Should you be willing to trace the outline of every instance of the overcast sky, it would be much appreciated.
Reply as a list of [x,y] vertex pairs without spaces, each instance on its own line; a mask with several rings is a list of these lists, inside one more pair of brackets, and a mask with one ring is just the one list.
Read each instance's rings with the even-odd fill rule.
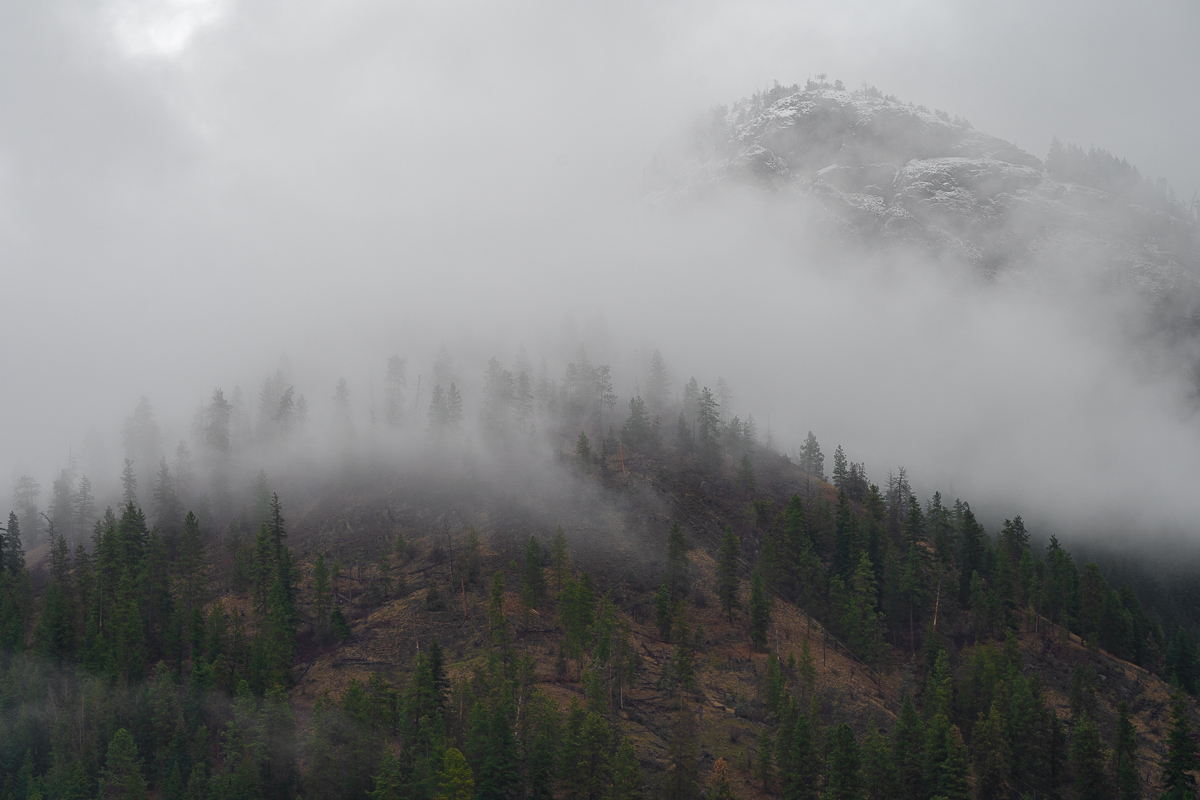
[[[700,111],[771,85],[822,73],[968,118],[977,127],[1043,157],[1052,136],[1109,149],[1189,198],[1200,182],[1197,156],[1200,6],[1193,2],[729,2],[242,2],[238,0],[14,0],[0,6],[0,469],[49,474],[91,424],[112,427],[147,393],[158,408],[190,410],[214,386],[258,375],[282,353],[318,352],[346,363],[478,332],[486,336],[515,319],[553,331],[565,314],[605,322],[648,347],[674,344],[677,362],[704,370],[686,325],[630,300],[632,282],[664,298],[679,288],[721,325],[729,324],[727,280],[760,295],[791,286],[785,271],[735,272],[737,238],[670,249],[633,211],[642,170],[652,152]],[[1025,380],[1059,380],[1057,416],[1034,404],[976,444],[981,453],[1033,419],[1039,441],[1077,417],[1080,396],[1099,404],[1054,445],[1086,446],[1100,431],[1123,425],[1112,458],[1147,460],[1164,441],[1178,448],[1180,474],[1163,493],[1174,497],[1200,476],[1181,390],[1168,380],[1131,394],[1140,376],[1119,372],[1107,406],[1092,392],[1113,364],[1058,318],[1035,333],[1064,335],[1062,359],[1030,366]],[[906,439],[886,424],[865,424],[881,407],[856,397],[856,420],[836,417],[845,397],[814,398],[803,421],[773,420],[779,429],[827,426],[831,434],[935,470],[946,450],[918,451],[919,436],[941,423],[938,410]],[[746,359],[727,340],[726,365],[771,411],[767,377],[779,353]],[[963,402],[994,402],[989,419],[1012,409],[996,399],[995,368],[1027,367],[1016,348],[985,362]],[[818,277],[796,288],[833,304],[814,316],[828,333],[850,304],[855,287]],[[914,350],[948,338],[902,314],[889,321]],[[1033,466],[1008,462],[997,474],[981,454],[963,462],[980,469],[979,485]],[[1005,492],[1054,494],[1035,471],[1008,483]],[[861,363],[889,334],[869,326],[850,354]],[[970,361],[966,335],[940,356]],[[1004,325],[1012,308],[986,305],[975,309]],[[789,315],[786,293],[769,304],[774,320]],[[770,340],[778,330],[752,325],[748,334]],[[836,374],[845,352],[820,366]],[[997,345],[980,332],[979,353]],[[1121,471],[1098,494],[1130,477]]]

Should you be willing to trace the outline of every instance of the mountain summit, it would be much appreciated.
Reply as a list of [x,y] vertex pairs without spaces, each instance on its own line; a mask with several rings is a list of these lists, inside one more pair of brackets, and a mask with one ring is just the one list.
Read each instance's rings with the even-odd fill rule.
[[1045,162],[1008,142],[975,130],[966,120],[901,101],[869,86],[853,91],[820,80],[789,87],[778,85],[728,107],[718,107],[696,124],[684,142],[661,149],[646,171],[647,202],[657,208],[680,207],[739,186],[810,204],[819,222],[842,240],[888,249],[906,246],[970,264],[993,276],[1004,271],[1035,271],[1053,264],[1085,265],[1089,276],[1131,287],[1156,301],[1185,299],[1192,320],[1200,292],[1200,233],[1194,200],[1190,207],[1177,200],[1165,182],[1145,180],[1132,165],[1104,151],[1054,143]]

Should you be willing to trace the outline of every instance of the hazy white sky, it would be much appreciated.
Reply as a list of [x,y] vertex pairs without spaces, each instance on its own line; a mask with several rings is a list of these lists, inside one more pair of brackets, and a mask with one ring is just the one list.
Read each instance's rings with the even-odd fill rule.
[[[754,305],[729,310],[730,296],[771,296],[769,321],[789,315],[787,289],[826,301],[809,328],[825,337],[857,300],[849,284],[745,270],[733,241],[673,250],[630,211],[649,154],[698,112],[778,82],[793,83],[820,72],[947,111],[1042,157],[1052,136],[1107,148],[1190,197],[1200,183],[1197,157],[1200,6],[1193,2],[605,2],[246,2],[242,0],[16,0],[0,5],[0,466],[48,472],[91,424],[113,426],[145,392],[159,408],[191,409],[210,388],[251,374],[286,350],[353,361],[478,330],[485,336],[514,323],[551,328],[568,310],[582,320],[601,315],[633,340],[676,345],[677,360],[704,369],[702,356],[685,352],[694,318],[630,299],[633,285],[659,302],[677,292],[733,331]],[[1140,460],[1161,437],[1181,449],[1179,392],[1169,382],[1132,393],[1133,373],[1117,373],[1102,351],[1089,363],[1090,339],[1055,320],[1036,333],[1067,330],[1060,360],[1085,366],[1065,371],[1054,361],[1029,362],[979,328],[973,338],[927,328],[928,320],[894,311],[890,323],[913,350],[954,339],[933,357],[968,361],[967,341],[989,356],[957,378],[963,400],[949,434],[984,481],[1003,481],[1012,493],[1042,491],[1041,474],[1022,460],[994,471],[985,454],[1021,423],[1036,419],[1076,452],[1117,423]],[[834,391],[813,397],[797,429],[825,425],[832,435],[935,470],[946,448],[919,449],[921,431],[935,431],[949,411],[915,404],[905,413],[928,416],[905,437],[879,419],[884,403],[862,390],[849,404]],[[772,410],[766,371],[797,349],[763,347],[778,331],[756,318],[752,341],[711,343],[742,381]],[[861,323],[850,352],[815,360],[828,382],[895,336]],[[997,401],[1000,368],[1018,368],[1043,391]],[[1081,414],[1076,404],[1099,381],[1118,399]],[[988,420],[1013,418],[966,449],[984,403]],[[1011,307],[984,305],[998,326],[1012,319]],[[1200,469],[1189,460],[1177,486],[1179,492]],[[786,429],[789,410],[776,398],[775,423]]]

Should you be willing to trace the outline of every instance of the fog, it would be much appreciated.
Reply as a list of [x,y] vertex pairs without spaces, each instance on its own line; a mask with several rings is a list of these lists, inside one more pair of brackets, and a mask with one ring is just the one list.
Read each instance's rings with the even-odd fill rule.
[[49,483],[70,457],[105,452],[112,482],[121,470],[120,426],[144,395],[155,407],[168,455],[215,388],[241,387],[252,414],[261,382],[283,362],[317,418],[329,413],[337,380],[346,378],[360,431],[368,426],[389,355],[405,356],[419,424],[434,358],[442,345],[455,357],[468,419],[474,419],[488,357],[511,368],[522,345],[535,368],[544,357],[556,381],[583,345],[593,363],[611,365],[619,424],[656,348],[666,360],[676,396],[689,376],[712,388],[721,377],[733,388],[732,414],[751,414],[779,450],[792,453],[811,429],[830,458],[838,443],[877,480],[904,464],[915,485],[1077,533],[1191,534],[1199,514],[1200,442],[1188,339],[1168,345],[1148,335],[1147,308],[1136,298],[1078,278],[1087,265],[1062,264],[1055,273],[988,280],[916,254],[867,255],[826,242],[796,207],[757,196],[730,195],[692,209],[658,212],[641,203],[642,173],[652,155],[709,107],[820,72],[962,115],[1042,157],[1053,134],[1108,148],[1190,197],[1200,178],[1192,147],[1200,110],[1175,77],[1200,73],[1200,54],[1182,38],[1200,24],[1194,4],[1152,3],[1130,21],[1119,5],[1069,4],[1047,14],[1030,2],[970,15],[949,3],[823,7],[815,4],[426,4],[116,0],[8,4],[0,13],[0,467]]

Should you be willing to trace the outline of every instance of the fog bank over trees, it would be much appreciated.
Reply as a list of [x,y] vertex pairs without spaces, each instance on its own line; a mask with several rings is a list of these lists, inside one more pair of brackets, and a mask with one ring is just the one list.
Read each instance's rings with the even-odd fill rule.
[[[402,396],[408,427],[394,447],[418,455],[431,435],[429,405],[440,385],[442,421],[451,417],[450,382],[460,397],[464,430],[483,437],[490,357],[516,378],[522,345],[535,383],[541,362],[561,386],[583,346],[592,365],[608,365],[614,400],[602,423],[620,431],[633,398],[646,395],[651,355],[659,350],[672,375],[672,402],[681,402],[688,377],[716,393],[723,378],[735,412],[793,457],[811,429],[829,454],[839,444],[875,478],[903,464],[919,485],[1084,531],[1102,523],[1148,532],[1188,532],[1198,510],[1191,488],[1200,477],[1190,335],[1164,342],[1137,294],[1077,279],[1086,262],[1036,275],[981,276],[903,247],[880,254],[848,249],[821,229],[820,207],[803,210],[747,189],[667,213],[646,208],[642,178],[654,155],[706,110],[768,85],[828,70],[853,88],[866,81],[960,115],[1044,159],[1056,132],[1067,142],[1094,142],[1156,177],[1167,171],[1186,203],[1189,169],[1177,143],[1195,126],[1170,123],[1170,86],[1122,92],[1160,132],[1153,147],[1091,124],[1107,120],[1090,105],[1060,123],[1046,111],[1061,75],[1022,86],[1041,116],[997,119],[986,103],[1012,108],[972,61],[954,86],[945,76],[967,56],[942,49],[937,70],[911,56],[936,31],[906,21],[907,42],[867,27],[834,40],[851,12],[779,18],[778,31],[808,31],[800,43],[710,8],[684,14],[623,8],[607,15],[525,6],[500,20],[487,8],[392,10],[367,7],[204,5],[188,20],[137,15],[118,2],[93,8],[65,4],[4,10],[4,73],[34,78],[0,85],[4,107],[26,109],[0,127],[0,248],[6,297],[0,457],[19,495],[22,475],[37,481],[44,510],[64,469],[89,478],[95,498],[120,494],[124,459],[132,460],[143,504],[164,457],[169,469],[219,453],[212,420],[228,413],[231,443],[254,443],[243,478],[290,460],[271,449],[307,414],[312,459],[339,465],[345,441],[366,453],[395,417],[393,357],[406,360]],[[1183,30],[1185,25],[1166,6],[1148,12],[1143,25]],[[1107,81],[1110,68],[1063,33],[1060,41]],[[885,41],[894,65],[849,56]],[[933,3],[922,13],[969,31],[973,25]],[[764,64],[742,64],[747,43],[761,45]],[[454,377],[435,368],[441,347],[455,359]],[[999,32],[1019,30],[1006,14],[994,13]],[[999,34],[978,46],[986,54],[1003,44]]]

